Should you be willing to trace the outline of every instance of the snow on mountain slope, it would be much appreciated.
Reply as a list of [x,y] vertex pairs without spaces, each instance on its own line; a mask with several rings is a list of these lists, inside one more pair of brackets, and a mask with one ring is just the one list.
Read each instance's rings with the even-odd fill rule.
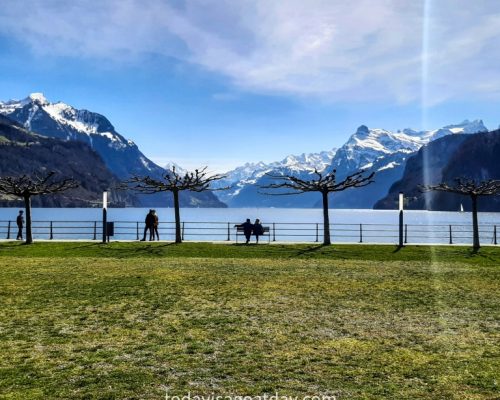
[[[0,102],[0,113],[30,130],[44,136],[70,141],[80,141],[88,144],[93,150],[99,154],[108,168],[121,180],[134,176],[150,176],[154,178],[159,178],[164,174],[165,170],[147,158],[139,149],[135,143],[119,134],[109,120],[103,115],[86,110],[80,110],[62,102],[51,103],[40,93],[34,93],[24,99]],[[181,203],[186,206],[207,207],[219,207],[224,206],[211,192],[203,193],[184,193],[181,197]],[[171,196],[164,193],[150,196],[140,195],[142,206],[168,206],[172,203]]]
[[0,102],[0,113],[23,125],[27,129],[49,137],[53,137],[65,140],[77,140],[89,144],[103,159],[111,170],[120,178],[124,178],[134,174],[142,174],[161,173],[162,169],[142,154],[137,147],[134,142],[126,139],[118,133],[108,119],[100,114],[85,110],[79,110],[63,102],[51,103],[40,93],[34,93],[22,100],[11,100],[7,102]]
[[171,171],[175,168],[176,173],[182,176],[184,176],[187,172],[188,174],[188,170],[185,169],[181,167],[181,166],[174,162],[168,162],[170,163],[166,164],[164,168]]
[[362,124],[357,130],[337,152],[328,170],[336,169],[339,176],[345,176],[350,172],[362,168],[368,168],[380,157],[400,151],[413,152],[417,151],[421,147],[431,141],[449,134],[472,133],[488,131],[481,120],[470,121],[466,120],[461,123],[454,125],[449,125],[439,129],[428,131],[417,131],[410,129],[404,129],[403,131],[393,132],[382,129],[370,129]]
[[[352,196],[352,191],[336,194],[336,200],[332,207],[348,207],[371,208],[377,200],[385,195],[393,182],[401,177],[407,159],[423,146],[433,140],[449,134],[474,133],[488,130],[481,120],[470,121],[466,120],[459,124],[449,125],[439,129],[428,131],[417,131],[410,129],[394,132],[383,129],[370,129],[364,125],[360,126],[342,147],[336,151],[319,153],[312,155],[290,156],[280,162],[268,164],[261,163],[255,164],[246,164],[228,173],[227,183],[233,185],[233,189],[225,193],[221,191],[220,196],[231,206],[273,206],[278,207],[283,206],[283,199],[270,196],[263,196],[258,194],[258,186],[264,183],[266,172],[275,171],[279,172],[287,168],[286,172],[306,177],[316,167],[320,170],[337,170],[337,175],[341,178],[362,168],[376,173],[375,183],[363,189],[356,192],[356,196]],[[312,200],[302,195],[290,202],[290,206],[311,207],[318,205]],[[332,160],[328,166],[328,159]]]
[[273,171],[278,171],[286,169],[288,172],[295,173],[311,172],[315,170],[322,171],[330,164],[335,154],[336,148],[329,151],[323,151],[319,153],[303,153],[299,155],[289,155],[282,160],[267,164],[263,162],[253,163],[247,163],[243,165],[225,173],[226,178],[217,182],[213,187],[232,187],[228,190],[217,192],[217,195],[221,201],[228,202],[240,193],[243,188],[254,184],[267,173]]
[[[21,121],[25,128],[31,130],[44,130],[44,124],[53,125],[57,128],[51,136],[55,136],[62,139],[70,140],[75,139],[87,142],[92,146],[92,140],[94,135],[104,136],[109,140],[109,147],[124,148],[128,146],[134,146],[133,142],[125,138],[117,133],[109,121],[103,115],[85,110],[78,110],[69,105],[62,102],[50,103],[42,93],[33,93],[23,100],[11,100],[7,102],[0,102],[0,113],[6,115],[15,120]],[[52,120],[52,124],[47,120]]]

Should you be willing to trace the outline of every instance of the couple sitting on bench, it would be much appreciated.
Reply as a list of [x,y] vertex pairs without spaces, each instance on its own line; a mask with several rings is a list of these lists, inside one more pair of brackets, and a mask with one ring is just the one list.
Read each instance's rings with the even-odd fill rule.
[[238,232],[242,231],[246,239],[246,244],[250,243],[251,234],[255,235],[256,239],[257,245],[259,241],[259,236],[264,235],[265,231],[269,232],[269,228],[265,229],[261,224],[259,219],[256,219],[254,224],[251,223],[250,219],[247,219],[244,223],[236,226]]

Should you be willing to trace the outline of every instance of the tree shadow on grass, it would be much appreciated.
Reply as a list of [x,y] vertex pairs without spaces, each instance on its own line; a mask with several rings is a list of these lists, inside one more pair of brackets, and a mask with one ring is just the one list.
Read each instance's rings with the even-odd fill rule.
[[316,245],[308,247],[304,249],[299,250],[294,254],[290,255],[290,258],[302,257],[303,256],[315,255],[320,251],[324,249],[328,249],[333,247],[331,245],[319,244],[320,245]]
[[397,253],[401,251],[405,246],[400,246],[398,244],[392,252],[393,253]]
[[14,250],[20,247],[21,246],[25,245],[25,242],[17,241],[7,241],[9,242],[4,242],[0,244],[0,251],[4,252],[5,251],[6,252]]
[[486,253],[487,250],[484,248],[477,249],[473,248],[467,248],[467,249],[465,253],[465,257],[469,259],[480,258],[490,261],[499,261],[500,263],[500,254],[499,252],[499,257],[494,257],[490,254]]
[[150,255],[158,256],[165,255],[165,250],[170,246],[177,245],[173,242],[160,243],[162,244],[156,243],[155,244],[149,243],[139,243],[135,246],[115,246],[111,243],[94,243],[84,244],[72,247],[72,249],[87,249],[92,250],[94,249],[100,253],[100,255],[110,256],[118,258],[130,258],[144,256],[152,256]]

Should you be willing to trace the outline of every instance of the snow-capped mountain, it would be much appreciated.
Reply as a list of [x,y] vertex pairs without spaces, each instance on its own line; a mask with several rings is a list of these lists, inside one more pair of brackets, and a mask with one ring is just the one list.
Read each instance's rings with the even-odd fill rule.
[[[12,100],[5,102],[0,102],[0,113],[19,123],[29,130],[48,137],[52,137],[69,141],[80,141],[87,144],[100,155],[108,169],[121,180],[134,176],[149,176],[157,178],[161,177],[165,170],[147,158],[139,149],[136,144],[119,134],[109,120],[100,114],[86,110],[80,110],[62,102],[50,103],[42,93],[34,93],[22,100]],[[200,206],[217,207],[224,206],[211,192],[203,193],[183,193],[181,200],[185,206]],[[172,203],[167,199],[165,194],[140,197],[144,206],[166,206]]]
[[[403,174],[407,159],[417,153],[403,149],[387,155],[379,157],[372,163],[365,166],[367,175],[375,171],[374,183],[364,187],[338,192],[333,195],[330,203],[332,208],[372,208],[376,200],[385,196],[392,184],[401,178]],[[314,206],[318,208],[322,206],[320,199],[316,199]]]
[[164,168],[167,170],[172,170],[175,168],[176,173],[182,176],[183,175],[185,175],[188,171],[176,163],[174,162],[170,162],[166,164]]
[[224,174],[227,177],[217,182],[215,187],[229,187],[231,189],[217,192],[217,195],[221,201],[230,204],[232,199],[236,196],[246,187],[253,185],[267,173],[272,172],[286,171],[290,173],[307,173],[315,170],[322,171],[331,163],[337,149],[333,149],[329,151],[324,151],[317,153],[303,153],[299,155],[289,155],[282,160],[266,164],[265,162],[251,163],[247,163]]
[[[49,196],[34,196],[33,201],[33,207],[96,207],[103,191],[119,184],[119,180],[106,166],[101,157],[86,144],[78,141],[68,141],[55,138],[51,138],[30,132],[17,123],[0,114],[0,170],[2,175],[12,176],[29,175],[35,171],[42,173],[52,170],[59,178],[66,177],[71,177],[80,183],[79,187],[66,192]],[[109,206],[140,206],[137,197],[132,193],[121,191],[111,191],[109,198]],[[17,207],[22,206],[23,200],[16,200],[9,196],[0,195],[0,207]]]
[[[449,125],[442,128],[428,131],[417,131],[410,129],[394,132],[383,129],[370,129],[364,125],[360,126],[342,147],[336,151],[319,153],[324,155],[322,163],[328,163],[328,158],[332,156],[330,165],[321,164],[320,170],[337,170],[337,175],[340,179],[360,169],[365,169],[367,173],[376,172],[375,183],[360,189],[356,189],[356,195],[350,190],[335,194],[331,207],[357,208],[371,208],[378,199],[386,195],[391,185],[402,176],[407,159],[413,155],[424,145],[434,140],[450,134],[467,134],[488,131],[481,120],[470,121],[466,120],[459,124]],[[311,196],[304,194],[297,196],[286,196],[286,200],[281,196],[265,196],[259,193],[259,187],[268,183],[269,178],[264,175],[267,171],[292,173],[301,176],[306,176],[315,168],[303,162],[307,157],[303,155],[295,157],[291,156],[278,163],[266,164],[262,163],[245,165],[229,172],[227,183],[231,183],[235,189],[225,194],[221,193],[228,204],[233,207],[241,206],[308,207],[317,207],[317,196]],[[308,158],[317,160],[315,156]]]
[[329,169],[336,169],[339,176],[345,176],[350,172],[362,168],[370,168],[378,158],[397,152],[413,153],[429,142],[449,134],[472,133],[488,131],[481,120],[470,121],[466,120],[461,123],[454,125],[449,125],[439,129],[427,131],[417,131],[410,129],[394,132],[382,129],[369,129],[366,125],[361,125],[357,130],[337,152]]
[[488,131],[484,124],[482,120],[478,119],[473,121],[470,121],[466,119],[462,123],[450,125],[444,127],[439,129],[428,131],[415,131],[411,129],[404,129],[402,132],[410,136],[414,136],[421,137],[423,141],[427,143],[433,140],[435,140],[447,135],[452,134],[462,133],[467,134],[472,134],[480,132],[484,132]]
[[75,140],[85,142],[101,156],[110,170],[117,176],[122,179],[135,174],[139,175],[156,174],[161,173],[162,169],[147,158],[132,141],[126,139],[118,133],[108,119],[100,114],[84,110],[78,110],[69,105],[62,102],[51,103],[40,93],[34,93],[22,100],[11,100],[7,102],[0,102],[0,113],[21,124],[27,129],[49,137],[53,137],[65,140]]
[[[464,177],[478,182],[489,179],[500,179],[500,163],[498,163],[498,155],[500,151],[500,130],[495,130],[487,133],[464,135],[449,135],[434,141],[420,149],[418,153],[408,160],[402,178],[394,183],[387,194],[377,202],[374,208],[383,209],[393,209],[397,208],[399,192],[404,192],[407,200],[404,208],[446,211],[457,211],[463,206],[467,212],[471,210],[471,200],[459,195],[435,191],[423,193],[419,188],[424,184],[436,184],[440,182],[453,182],[456,177]],[[500,196],[486,196],[481,199],[481,210],[485,212],[500,212]]]

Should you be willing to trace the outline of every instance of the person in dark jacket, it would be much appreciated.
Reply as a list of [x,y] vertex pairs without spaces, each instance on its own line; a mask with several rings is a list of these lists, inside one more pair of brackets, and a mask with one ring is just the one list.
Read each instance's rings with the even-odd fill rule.
[[251,223],[250,219],[246,219],[246,222],[242,223],[244,224],[237,225],[235,226],[243,228],[243,232],[246,239],[246,244],[248,244],[250,240],[253,230],[253,226]]
[[263,235],[264,233],[264,229],[262,225],[261,224],[259,219],[256,219],[254,224],[253,225],[253,234],[255,235],[256,239],[256,244],[260,243],[259,242],[259,236]]
[[154,219],[153,232],[153,238],[154,240],[156,234],[156,240],[160,240],[158,229],[159,222],[159,218],[156,212],[156,210],[153,210]]
[[24,211],[20,210],[16,220],[17,225],[18,229],[17,240],[22,240],[23,238],[23,231],[24,221],[24,217],[23,215]]
[[145,242],[147,233],[149,230],[149,239],[150,241],[154,240],[154,224],[155,220],[154,215],[154,210],[150,209],[145,219],[145,226],[143,238],[143,239],[140,240]]

